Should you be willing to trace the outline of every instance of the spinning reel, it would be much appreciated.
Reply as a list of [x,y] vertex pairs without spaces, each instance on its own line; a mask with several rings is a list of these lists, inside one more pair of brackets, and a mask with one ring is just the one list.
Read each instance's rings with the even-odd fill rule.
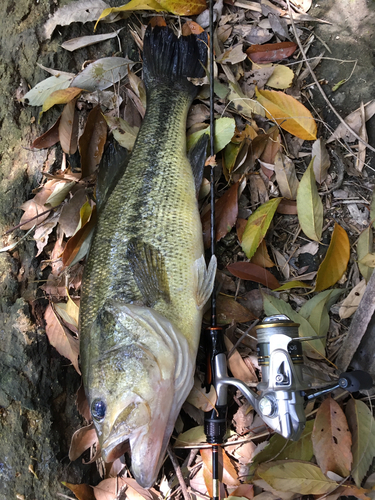
[[304,409],[305,400],[310,400],[339,388],[352,392],[369,389],[373,386],[372,378],[368,373],[359,370],[341,374],[336,383],[324,389],[309,395],[304,394],[310,388],[303,380],[302,367],[303,363],[302,342],[314,338],[302,338],[298,336],[298,324],[294,323],[285,315],[275,315],[265,318],[262,323],[256,327],[258,340],[257,349],[258,361],[262,371],[262,382],[258,384],[256,393],[240,380],[229,377],[227,373],[225,347],[218,328],[211,328],[212,350],[211,361],[212,381],[217,393],[217,402],[216,407],[205,415],[205,432],[209,443],[221,443],[226,431],[227,387],[231,385],[239,389],[263,420],[266,425],[287,439],[298,440],[305,426],[306,420]]

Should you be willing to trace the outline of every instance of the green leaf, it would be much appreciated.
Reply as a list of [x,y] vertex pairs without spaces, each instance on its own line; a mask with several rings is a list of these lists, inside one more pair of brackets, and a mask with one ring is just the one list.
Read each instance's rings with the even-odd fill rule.
[[194,444],[200,445],[206,443],[206,437],[204,431],[204,426],[197,426],[179,435],[173,447],[183,448],[187,446],[191,446]]
[[[215,120],[215,153],[219,152],[227,146],[230,142],[234,134],[235,130],[235,121],[233,118],[223,117]],[[204,134],[210,135],[210,127],[208,126],[196,132],[195,132],[187,137],[187,150],[190,150],[198,141],[200,137]]]
[[297,193],[297,203],[298,217],[302,230],[308,238],[319,242],[321,238],[323,223],[323,205],[319,196],[316,184],[313,168],[313,159],[309,165],[300,182]]
[[288,440],[279,434],[274,434],[269,441],[268,445],[261,451],[253,457],[253,464],[251,465],[250,474],[252,473],[259,464],[277,459],[278,460],[297,460],[310,461],[313,456],[313,448],[311,438],[314,420],[307,421],[306,426],[301,436],[298,441],[294,441]]
[[273,290],[274,291],[282,291],[291,289],[296,288],[313,288],[312,286],[303,282],[296,280],[292,280],[294,281],[290,281],[284,284],[278,288]]
[[315,291],[321,291],[333,285],[342,277],[346,270],[350,256],[350,244],[348,236],[345,230],[339,225],[336,223],[334,229],[329,247],[325,257],[323,261],[319,267],[316,280]]
[[352,434],[352,452],[353,456],[352,475],[356,485],[360,487],[361,483],[369,468],[375,455],[375,421],[370,410],[364,402],[350,398],[346,408],[346,415],[350,430]]
[[[300,337],[316,337],[316,332],[306,319],[298,313],[294,311],[290,305],[282,300],[269,295],[263,294],[264,310],[266,315],[268,316],[276,314],[284,314],[294,322],[299,324],[299,333]],[[324,356],[325,352],[324,346],[320,338],[315,340],[303,342],[303,346],[311,356],[316,357],[317,355]]]
[[259,245],[265,236],[277,208],[282,198],[274,198],[263,204],[249,217],[242,237],[242,248],[246,255],[250,259],[254,255]]
[[92,93],[97,90],[104,90],[118,82],[128,74],[128,68],[133,66],[135,63],[128,58],[118,57],[107,57],[99,59],[85,67],[85,69],[74,78],[71,86],[78,87]]
[[319,467],[310,463],[291,461],[279,461],[268,464],[262,464],[258,469],[257,473],[263,479],[273,488],[280,491],[292,492],[304,495],[322,495],[332,491],[339,486],[336,482],[329,479],[323,474]]
[[329,329],[330,320],[328,311],[342,293],[342,289],[334,289],[320,293],[305,303],[299,311],[302,316],[307,319],[316,332],[317,336],[326,336]]
[[[370,226],[362,232],[358,239],[357,244],[357,248],[358,266],[361,273],[364,279],[368,282],[374,269],[360,262],[365,257],[372,252],[373,246],[373,236],[372,227]],[[374,202],[375,196],[371,203],[371,207]],[[370,216],[373,217],[373,215]]]

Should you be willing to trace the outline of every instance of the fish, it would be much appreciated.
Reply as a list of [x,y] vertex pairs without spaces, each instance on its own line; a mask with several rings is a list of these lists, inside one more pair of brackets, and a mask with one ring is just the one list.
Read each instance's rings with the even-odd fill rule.
[[130,444],[132,473],[141,486],[149,488],[156,482],[178,414],[193,385],[196,356],[200,337],[203,309],[212,292],[216,270],[216,258],[212,257],[207,268],[204,256],[201,224],[196,195],[202,178],[208,140],[200,140],[188,158],[186,152],[186,127],[187,113],[198,91],[189,78],[203,78],[207,55],[207,33],[177,37],[169,27],[148,27],[144,36],[143,69],[147,103],[146,113],[130,157],[124,156],[115,169],[98,176],[98,216],[83,276],[80,311],[80,362],[84,387],[104,461],[111,462],[122,456]]

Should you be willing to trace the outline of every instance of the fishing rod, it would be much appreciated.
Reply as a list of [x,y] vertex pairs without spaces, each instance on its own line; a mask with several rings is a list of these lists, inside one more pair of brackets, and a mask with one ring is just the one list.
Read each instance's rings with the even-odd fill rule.
[[[306,422],[304,408],[305,402],[326,394],[338,388],[351,392],[370,389],[373,385],[372,377],[366,372],[358,370],[341,374],[336,382],[323,389],[309,395],[305,394],[309,387],[303,380],[302,368],[303,364],[302,342],[314,340],[320,337],[299,337],[298,329],[299,325],[291,321],[289,317],[281,314],[267,317],[257,327],[257,355],[262,374],[262,381],[257,385],[257,393],[240,380],[228,376],[226,350],[222,328],[217,325],[216,298],[215,286],[211,298],[211,325],[206,330],[207,361],[206,378],[206,390],[213,384],[217,395],[216,406],[210,411],[205,413],[204,428],[207,442],[212,445],[212,480],[213,500],[219,500],[220,475],[219,464],[219,455],[226,431],[227,405],[227,395],[228,385],[238,388],[268,427],[287,439],[298,440],[304,429]],[[215,256],[215,184],[214,171],[215,165],[214,134],[215,130],[214,115],[214,35],[213,0],[209,2],[209,18],[210,40],[209,48],[210,60],[210,152],[211,160],[210,181],[211,215],[210,219],[211,255]]]

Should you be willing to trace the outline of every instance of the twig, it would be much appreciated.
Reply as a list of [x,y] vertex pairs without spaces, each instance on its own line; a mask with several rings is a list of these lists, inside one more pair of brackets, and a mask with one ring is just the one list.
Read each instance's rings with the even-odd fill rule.
[[167,452],[174,468],[177,478],[178,478],[181,489],[184,499],[185,500],[191,500],[191,497],[187,490],[187,487],[184,479],[182,473],[180,466],[174,453],[170,445],[168,445],[167,450]]
[[354,135],[357,140],[358,140],[368,148],[375,153],[375,148],[374,148],[360,137],[345,121],[336,110],[331,103],[326,95],[319,82],[308,61],[303,47],[298,36],[290,4],[290,0],[287,0],[289,17],[290,17],[291,23],[296,40],[302,55],[304,61],[315,83],[323,98],[329,107],[340,121],[350,133]]

